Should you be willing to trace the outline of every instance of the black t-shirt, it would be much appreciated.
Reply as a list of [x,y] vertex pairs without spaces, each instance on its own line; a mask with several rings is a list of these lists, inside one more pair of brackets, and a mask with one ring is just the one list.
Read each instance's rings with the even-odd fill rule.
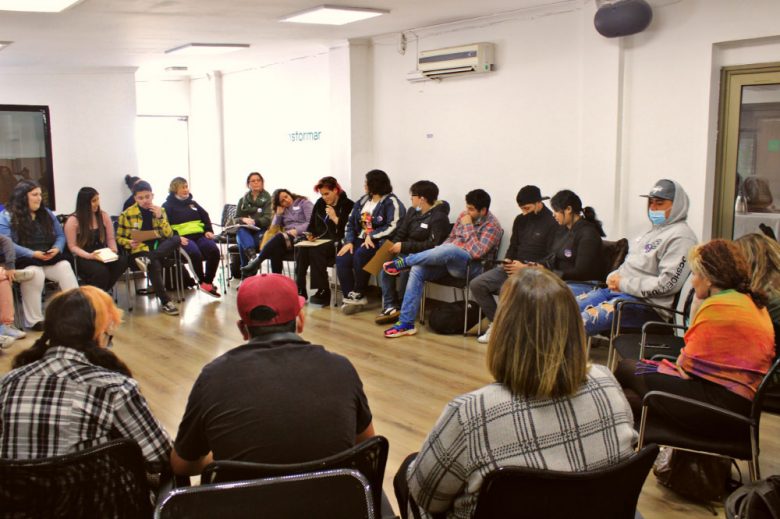
[[193,387],[175,442],[176,452],[185,460],[195,460],[212,451],[215,459],[275,463],[295,463],[314,460],[338,453],[354,446],[356,436],[371,423],[372,417],[360,378],[351,363],[343,356],[326,351],[322,346],[312,345],[293,333],[281,333],[252,340],[220,356],[205,367]]

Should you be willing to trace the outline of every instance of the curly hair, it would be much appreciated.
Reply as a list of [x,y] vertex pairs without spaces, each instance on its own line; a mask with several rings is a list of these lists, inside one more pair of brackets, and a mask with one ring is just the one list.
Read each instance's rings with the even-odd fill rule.
[[752,271],[752,277],[751,290],[764,290],[770,295],[780,295],[780,243],[763,234],[753,233],[742,236],[735,242],[740,248],[744,254]]
[[[7,208],[11,217],[10,219],[11,227],[15,233],[18,244],[23,245],[29,242],[35,232],[35,224],[32,217],[28,200],[28,194],[35,189],[41,187],[36,181],[25,179],[17,183],[11,195]],[[47,239],[54,241],[54,227],[48,211],[43,202],[35,213],[35,219],[42,229]]]
[[751,271],[747,260],[740,247],[730,240],[716,239],[694,248],[690,255],[691,270],[707,278],[714,286],[723,290],[732,289],[750,296],[758,308],[764,308],[767,303],[767,296],[763,290],[751,288]]
[[272,210],[275,211],[280,205],[280,194],[284,193],[288,194],[294,201],[300,199],[307,199],[306,197],[298,194],[293,193],[288,190],[284,188],[281,188],[274,191],[272,195]]

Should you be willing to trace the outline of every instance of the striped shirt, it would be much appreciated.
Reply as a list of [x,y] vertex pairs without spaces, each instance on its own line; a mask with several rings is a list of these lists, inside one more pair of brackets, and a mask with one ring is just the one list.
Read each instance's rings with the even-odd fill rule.
[[54,347],[47,350],[42,359],[9,372],[0,379],[0,457],[15,459],[38,459],[75,452],[120,437],[133,439],[138,443],[147,462],[149,472],[159,472],[167,462],[172,446],[168,435],[152,414],[135,381],[126,376],[90,363],[82,352],[66,347]]
[[421,508],[430,512],[447,512],[447,518],[472,518],[475,509],[479,490],[486,475],[500,466],[518,466],[557,471],[576,472],[596,470],[615,464],[632,455],[637,436],[633,428],[633,415],[621,388],[609,370],[602,365],[592,365],[585,383],[574,396],[559,398],[529,398],[512,395],[504,385],[495,383],[456,398],[450,402],[422,446],[408,473],[410,494]]

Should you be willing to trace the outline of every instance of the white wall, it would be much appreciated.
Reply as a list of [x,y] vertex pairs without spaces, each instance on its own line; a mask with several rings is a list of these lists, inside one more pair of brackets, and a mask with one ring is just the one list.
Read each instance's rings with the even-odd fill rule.
[[57,213],[69,213],[75,209],[76,194],[81,187],[89,185],[100,191],[103,208],[112,214],[117,214],[127,193],[123,180],[125,173],[134,174],[137,168],[134,144],[134,129],[136,110],[134,69],[97,70],[67,73],[26,73],[0,72],[0,102],[5,104],[48,105],[50,109],[53,165]]

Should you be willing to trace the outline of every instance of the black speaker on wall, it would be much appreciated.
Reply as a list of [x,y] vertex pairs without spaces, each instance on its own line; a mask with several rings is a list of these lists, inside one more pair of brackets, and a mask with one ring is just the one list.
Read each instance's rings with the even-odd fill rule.
[[607,3],[602,0],[594,17],[594,24],[597,31],[602,35],[609,38],[632,35],[641,32],[647,28],[651,22],[653,17],[652,7],[644,0],[619,0]]

